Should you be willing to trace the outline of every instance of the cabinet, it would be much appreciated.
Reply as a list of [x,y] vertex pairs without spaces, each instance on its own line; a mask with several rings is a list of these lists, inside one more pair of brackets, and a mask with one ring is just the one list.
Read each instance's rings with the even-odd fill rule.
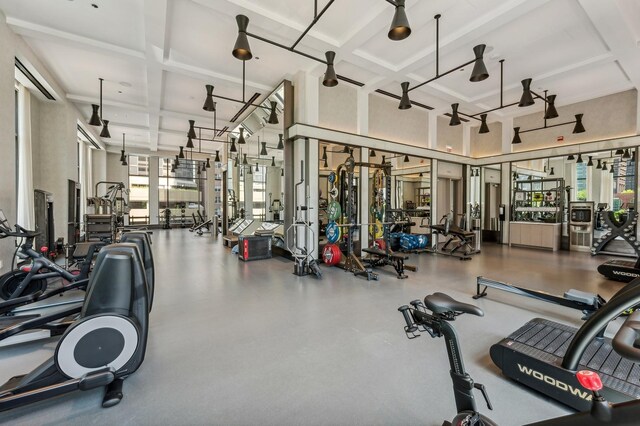
[[556,223],[562,223],[563,219],[564,194],[565,188],[564,179],[560,178],[556,179],[534,179],[518,180],[514,181],[512,205],[512,218],[517,222],[533,222]]
[[529,247],[546,249],[554,251],[558,250],[560,246],[561,230],[562,226],[561,223],[519,222],[510,222],[510,245],[525,246]]

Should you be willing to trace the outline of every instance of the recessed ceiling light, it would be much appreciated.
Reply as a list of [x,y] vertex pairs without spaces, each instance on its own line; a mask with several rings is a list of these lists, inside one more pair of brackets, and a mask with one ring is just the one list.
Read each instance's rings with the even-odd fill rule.
[[91,6],[96,9],[98,9],[99,6],[97,4],[93,3],[92,2]]
[[132,84],[128,82],[124,81],[123,81],[119,83],[121,86],[126,87],[132,87]]

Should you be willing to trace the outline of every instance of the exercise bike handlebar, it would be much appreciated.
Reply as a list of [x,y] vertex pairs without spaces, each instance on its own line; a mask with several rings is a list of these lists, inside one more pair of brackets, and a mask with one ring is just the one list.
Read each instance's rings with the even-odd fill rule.
[[16,230],[14,231],[4,226],[0,227],[0,239],[8,237],[25,238],[32,238],[41,235],[41,232],[33,231],[28,230],[17,224],[15,226]]
[[398,309],[402,314],[406,323],[405,332],[410,333],[415,333],[418,329],[418,328],[414,323],[413,319],[410,312],[411,308],[407,305],[403,305],[398,308]]

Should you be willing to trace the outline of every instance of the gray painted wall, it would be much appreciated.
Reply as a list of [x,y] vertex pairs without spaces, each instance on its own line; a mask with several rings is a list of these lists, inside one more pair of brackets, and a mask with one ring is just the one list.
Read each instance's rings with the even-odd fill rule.
[[319,107],[318,126],[354,133],[357,131],[357,90],[344,84],[339,84],[338,86],[329,88],[319,84]]
[[447,151],[447,146],[451,147],[451,152],[457,154],[463,154],[463,125],[453,126],[449,125],[450,118],[445,116],[439,116],[437,122],[437,145],[436,149],[442,151]]
[[[407,110],[398,110],[398,101],[381,95],[370,94],[369,97],[369,136],[384,139],[391,140],[415,146],[426,147],[428,138],[428,112],[421,108],[414,107]],[[388,148],[393,151],[392,147]]]
[[479,126],[473,127],[471,130],[470,147],[470,154],[474,157],[483,157],[501,154],[502,146],[502,122],[493,122],[491,123],[487,123],[490,131],[489,133],[479,134]]

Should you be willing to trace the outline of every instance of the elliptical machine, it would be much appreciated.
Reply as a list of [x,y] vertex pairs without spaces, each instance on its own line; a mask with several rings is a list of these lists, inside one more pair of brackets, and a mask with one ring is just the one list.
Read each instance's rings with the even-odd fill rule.
[[[397,308],[402,314],[406,323],[404,329],[409,340],[420,336],[419,332],[427,332],[432,338],[445,337],[451,371],[457,414],[451,422],[445,421],[442,426],[496,426],[497,424],[477,410],[473,390],[480,390],[490,410],[492,409],[485,387],[472,379],[465,369],[457,334],[451,322],[464,313],[483,317],[485,312],[473,305],[459,302],[444,293],[435,293],[425,297],[423,304],[419,299]],[[640,400],[610,404],[599,393],[603,386],[598,374],[588,370],[581,370],[575,374],[581,386],[592,392],[591,407],[590,411],[560,417],[535,423],[529,426],[581,426],[611,424],[620,425],[637,425],[640,414]],[[634,345],[640,329],[640,310],[631,315],[617,333],[613,341],[614,349],[621,355],[633,361],[640,361],[640,349]]]

